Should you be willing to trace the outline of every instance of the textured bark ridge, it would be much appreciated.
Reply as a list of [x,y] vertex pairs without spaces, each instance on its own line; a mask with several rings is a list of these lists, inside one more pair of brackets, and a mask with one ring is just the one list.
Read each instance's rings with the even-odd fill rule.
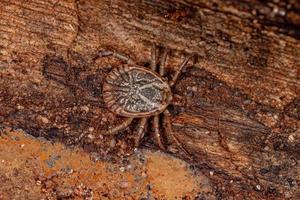
[[[88,151],[98,153],[105,158],[123,155],[132,151],[134,136],[134,125],[116,136],[100,136],[100,132],[122,122],[124,118],[118,117],[104,108],[102,96],[102,81],[112,68],[121,63],[115,58],[97,58],[97,52],[105,49],[114,50],[127,55],[141,65],[148,66],[150,59],[150,48],[152,43],[172,49],[171,54],[167,62],[167,79],[171,77],[183,56],[190,53],[197,55],[196,64],[187,68],[181,76],[173,91],[176,104],[170,108],[172,116],[172,127],[176,137],[185,148],[186,152],[172,150],[175,155],[188,161],[210,179],[213,190],[208,193],[199,189],[200,196],[207,200],[213,196],[218,199],[299,199],[300,169],[299,165],[300,147],[300,4],[292,0],[282,2],[276,1],[200,1],[187,0],[165,1],[133,1],[129,0],[97,1],[74,0],[62,1],[40,0],[12,1],[0,0],[0,123],[5,126],[20,128],[37,137],[44,137],[70,145],[81,145]],[[155,147],[151,141],[151,137],[147,136],[141,146]]]

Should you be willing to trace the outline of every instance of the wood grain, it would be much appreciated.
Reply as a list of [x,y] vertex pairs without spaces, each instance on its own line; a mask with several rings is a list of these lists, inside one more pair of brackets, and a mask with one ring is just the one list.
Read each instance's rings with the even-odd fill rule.
[[[191,0],[161,1],[146,0],[142,1],[123,0],[77,1],[30,0],[14,1],[0,0],[0,124],[23,129],[34,136],[43,137],[69,145],[79,145],[91,152],[97,152],[106,159],[132,152],[134,126],[130,127],[116,137],[104,137],[98,134],[103,130],[122,122],[123,118],[116,116],[104,108],[102,97],[102,84],[105,76],[113,66],[120,64],[118,60],[105,58],[101,59],[94,59],[98,51],[104,49],[115,50],[127,55],[142,65],[149,63],[151,42],[164,47],[168,47],[172,50],[166,66],[167,79],[171,77],[183,56],[190,53],[197,55],[197,62],[183,73],[173,91],[176,104],[169,107],[172,117],[173,129],[177,138],[188,151],[189,155],[179,151],[173,153],[191,163],[214,183],[216,199],[300,199],[299,187],[300,181],[299,165],[300,145],[300,44],[299,40],[300,14],[300,5],[295,1],[229,1],[195,1]],[[143,146],[154,148],[149,135],[144,140]]]

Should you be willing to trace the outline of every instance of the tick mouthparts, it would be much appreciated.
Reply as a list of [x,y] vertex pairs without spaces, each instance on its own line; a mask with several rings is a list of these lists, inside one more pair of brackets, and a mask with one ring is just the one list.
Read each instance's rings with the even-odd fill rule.
[[166,95],[166,100],[167,104],[171,104],[170,103],[173,99],[172,95],[171,94],[167,94],[169,95]]

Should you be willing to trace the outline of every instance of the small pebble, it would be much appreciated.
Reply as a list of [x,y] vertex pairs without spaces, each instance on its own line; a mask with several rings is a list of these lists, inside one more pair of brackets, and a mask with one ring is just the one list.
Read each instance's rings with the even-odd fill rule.
[[121,189],[125,189],[128,188],[129,184],[127,181],[122,181],[122,183],[121,181],[119,185]]
[[87,137],[92,140],[95,139],[95,136],[91,134],[87,134],[89,135]]
[[256,185],[256,189],[259,190],[261,190],[261,186],[260,185]]
[[123,172],[125,171],[125,168],[124,167],[120,167],[120,171]]
[[47,118],[43,117],[41,118],[43,123],[46,124],[50,123],[49,122],[49,120]]
[[102,120],[103,122],[107,122],[109,120],[105,117],[103,117]]
[[132,165],[128,165],[127,168],[129,171],[132,167]]
[[41,185],[42,183],[39,179],[37,182],[36,180],[36,185]]
[[112,148],[115,147],[116,143],[116,140],[114,139],[112,139],[110,143],[110,147]]
[[289,142],[293,143],[295,139],[294,136],[295,135],[289,135],[288,139],[289,141]]
[[144,171],[141,175],[142,178],[147,178],[147,175]]
[[99,134],[101,135],[98,135],[98,139],[102,140],[104,138],[103,135]]
[[68,174],[71,174],[75,171],[73,169],[68,166],[67,167],[60,170]]
[[81,109],[82,110],[86,112],[89,112],[89,107],[87,106],[82,106]]
[[197,92],[197,86],[192,86],[191,89],[193,92]]
[[17,105],[17,109],[20,110],[24,109],[24,107],[20,105]]
[[49,121],[46,117],[40,116],[38,116],[38,120],[45,124],[48,124],[49,122]]
[[267,146],[265,146],[264,149],[266,151],[270,150],[271,149]]

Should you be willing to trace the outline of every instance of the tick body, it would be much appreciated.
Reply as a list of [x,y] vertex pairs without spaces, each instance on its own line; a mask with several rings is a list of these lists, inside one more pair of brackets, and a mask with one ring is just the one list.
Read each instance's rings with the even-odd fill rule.
[[[132,123],[133,119],[138,118],[139,122],[136,129],[136,147],[144,136],[147,123],[151,122],[153,140],[161,149],[165,149],[162,138],[163,137],[166,142],[171,144],[175,142],[180,148],[185,149],[173,134],[171,123],[170,114],[168,107],[172,102],[172,88],[175,84],[182,70],[188,63],[192,56],[186,56],[174,74],[172,79],[168,82],[164,77],[164,71],[167,58],[169,52],[168,48],[163,50],[159,65],[157,65],[158,56],[157,55],[158,50],[154,44],[151,50],[151,68],[146,68],[138,65],[128,57],[118,53],[110,51],[103,51],[98,54],[98,57],[102,57],[113,56],[124,61],[124,64],[118,66],[112,69],[107,76],[103,85],[103,96],[106,107],[115,114],[122,116],[127,118],[121,124],[108,130],[102,134],[111,135],[116,134],[127,127]],[[160,124],[162,124],[164,132],[160,127]],[[158,121],[162,120],[162,123]]]
[[148,69],[140,67],[124,65],[122,65],[115,68],[109,73],[103,86],[104,101],[109,109],[119,115],[127,117],[132,117],[137,118],[148,117],[152,115],[159,114],[164,111],[169,104],[172,98],[171,89],[166,81],[158,74]]

